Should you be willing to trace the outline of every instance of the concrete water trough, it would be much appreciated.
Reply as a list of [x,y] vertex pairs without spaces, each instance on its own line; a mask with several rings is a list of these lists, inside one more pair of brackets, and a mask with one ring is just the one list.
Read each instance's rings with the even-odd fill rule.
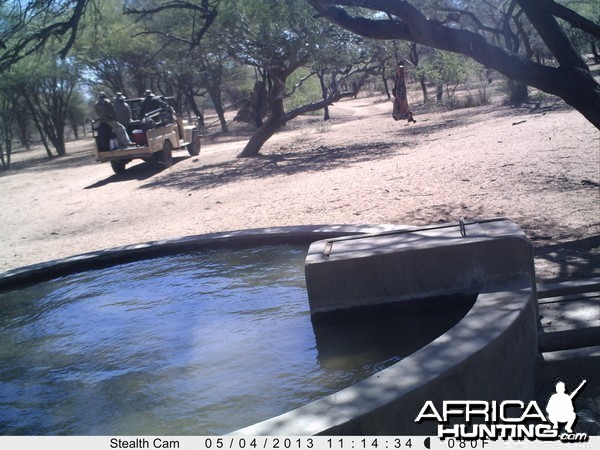
[[315,324],[356,318],[376,312],[384,314],[391,309],[411,314],[417,311],[445,306],[444,302],[462,301],[460,294],[476,297],[472,306],[460,322],[429,344],[388,368],[339,392],[282,415],[240,430],[234,434],[263,435],[418,435],[435,433],[434,425],[417,424],[413,421],[426,401],[528,399],[533,398],[538,343],[535,278],[531,246],[518,226],[507,220],[497,220],[453,224],[367,235],[322,240],[311,245],[306,261],[305,272],[311,312]]
[[400,361],[351,386],[278,416],[238,430],[232,434],[264,435],[364,434],[373,435],[431,434],[435,430],[413,422],[425,401],[460,400],[529,399],[533,397],[536,359],[538,354],[535,279],[531,246],[518,226],[507,220],[495,220],[449,224],[417,228],[386,226],[369,227],[345,226],[285,227],[193,236],[94,252],[15,270],[0,274],[0,289],[12,289],[76,272],[183,252],[229,247],[249,247],[268,244],[311,243],[305,262],[305,276],[311,315],[317,344],[331,323],[355,323],[365,317],[387,315],[390,311],[405,318],[425,312],[463,310],[457,323],[431,342],[408,351]]

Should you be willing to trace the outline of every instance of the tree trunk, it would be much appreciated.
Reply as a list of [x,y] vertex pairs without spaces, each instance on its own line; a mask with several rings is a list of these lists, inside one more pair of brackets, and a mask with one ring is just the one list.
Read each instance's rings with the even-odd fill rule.
[[71,125],[74,134],[74,138],[75,140],[79,140],[78,126],[76,122],[72,120]]
[[423,93],[423,97],[424,103],[428,103],[429,99],[426,83],[426,80],[424,75],[421,75],[419,78],[419,82]]
[[331,119],[329,110],[329,106],[327,105],[322,109],[324,110],[323,119],[325,121],[327,121]]
[[57,142],[53,144],[56,150],[57,154],[57,156],[61,157],[66,155],[66,149],[64,141],[62,142]]
[[66,123],[58,115],[51,117],[42,117],[41,122],[45,133],[48,138],[53,145],[56,151],[57,156],[61,157],[66,155],[66,151],[64,133]]
[[443,99],[443,84],[439,84],[437,85],[436,86],[436,99],[438,103],[441,103]]
[[382,73],[382,80],[384,85],[385,93],[389,101],[391,98],[391,94],[389,89],[389,85],[387,79],[387,78],[385,75],[385,70],[383,70]]
[[50,147],[47,141],[44,129],[41,123],[36,110],[29,96],[25,95],[24,97],[29,109],[39,134],[41,138],[49,159],[52,159],[53,157]]
[[[319,80],[322,93],[322,97],[325,101],[327,97],[327,89],[324,78],[324,72],[320,70],[317,71],[317,76]],[[324,110],[323,116],[323,120],[326,121],[330,120],[330,117],[328,105],[324,105],[326,106],[322,109]]]
[[283,102],[285,87],[285,79],[304,61],[297,61],[296,64],[286,68],[273,68],[269,69],[269,76],[272,83],[270,94],[270,116],[265,122],[252,136],[242,152],[237,157],[250,157],[258,155],[262,147],[270,137],[288,122],[302,114],[314,111],[318,111],[328,105],[330,105],[342,98],[352,96],[354,92],[340,92],[335,76],[332,82],[332,88],[328,90],[328,95],[323,99],[317,102],[306,104],[298,107],[286,113],[283,106]]
[[284,126],[286,122],[284,117],[278,117],[270,116],[263,124],[251,137],[241,153],[237,156],[241,158],[246,157],[253,157],[258,155],[262,147],[280,128]]
[[195,115],[197,119],[198,125],[202,127],[205,125],[203,115],[198,106],[195,100],[194,92],[192,86],[185,90],[185,96],[190,107],[192,111]]
[[267,91],[267,83],[265,79],[261,81],[256,81],[253,89],[252,96],[252,104],[255,116],[254,117],[255,124],[258,129],[263,125],[263,120],[269,112],[268,103],[269,105],[269,94]]
[[595,64],[596,63],[600,63],[600,54],[594,41],[592,41],[591,44],[591,50],[594,57]]
[[43,126],[44,126],[44,131],[50,141],[54,147],[56,151],[57,156],[61,157],[66,155],[66,149],[64,135],[64,128],[65,124],[52,126],[46,122]]
[[0,166],[5,169],[8,169],[8,167],[5,161],[3,147],[2,149],[2,145],[0,142]]
[[6,169],[10,169],[10,156],[12,153],[12,137],[10,136],[5,136],[4,139],[4,144],[6,149],[6,153],[3,149],[2,151],[2,147],[0,144],[0,157],[2,157],[2,166]]
[[507,79],[507,84],[509,92],[509,104],[516,106],[520,105],[529,101],[528,87],[526,84],[515,81],[511,79]]
[[25,108],[19,107],[16,111],[16,124],[17,136],[19,140],[20,144],[28,150],[30,150],[30,136],[29,123],[30,125],[29,116]]
[[289,74],[293,72],[292,68],[273,67],[268,69],[269,80],[272,84],[269,93],[270,116],[256,131],[251,137],[243,150],[237,157],[250,157],[257,156],[265,142],[286,123],[287,119],[284,109],[283,102],[286,80]]
[[589,71],[571,67],[558,68],[559,71],[567,72],[568,74],[559,77],[560,81],[559,85],[553,94],[558,96],[585,116],[596,128],[600,129],[600,86],[594,79]]
[[211,88],[208,91],[210,97],[218,117],[222,130],[225,134],[229,132],[227,124],[225,117],[225,112],[222,103],[220,93],[218,90]]

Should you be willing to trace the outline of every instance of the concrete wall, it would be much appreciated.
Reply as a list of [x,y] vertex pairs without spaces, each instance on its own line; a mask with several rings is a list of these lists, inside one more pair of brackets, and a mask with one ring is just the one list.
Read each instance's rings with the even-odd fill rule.
[[479,293],[474,304],[462,320],[443,335],[398,363],[344,390],[282,415],[237,431],[232,434],[251,435],[430,435],[436,432],[436,423],[416,424],[414,420],[427,400],[432,400],[438,405],[444,400],[478,400],[529,399],[533,397],[537,351],[537,311],[532,249],[521,230],[512,221],[494,220],[365,236],[325,240],[312,244],[306,262],[306,277],[313,320],[331,320],[349,310],[395,302],[428,301],[428,297],[457,292]]
[[358,307],[371,306],[450,294],[479,292],[484,284],[533,274],[533,261],[531,248],[521,230],[512,222],[505,220],[496,220],[468,224],[463,227],[459,225],[420,229],[367,236],[323,240],[312,244],[306,260],[305,273],[311,313],[316,318],[326,313]]
[[282,415],[236,431],[233,435],[427,435],[436,434],[436,423],[416,424],[414,420],[427,400],[433,400],[437,407],[444,400],[474,400],[533,399],[537,345],[536,314],[532,304],[534,297],[526,277],[507,284],[489,287],[493,292],[481,293],[470,312],[451,330],[417,352],[388,368],[348,388]]
[[317,225],[313,226],[278,227],[263,228],[195,235],[141,243],[99,250],[50,261],[44,261],[37,264],[0,272],[0,289],[11,289],[82,271],[95,269],[172,254],[214,248],[239,248],[251,246],[272,245],[286,243],[309,244],[317,240],[352,235],[388,232],[408,228],[392,225]]

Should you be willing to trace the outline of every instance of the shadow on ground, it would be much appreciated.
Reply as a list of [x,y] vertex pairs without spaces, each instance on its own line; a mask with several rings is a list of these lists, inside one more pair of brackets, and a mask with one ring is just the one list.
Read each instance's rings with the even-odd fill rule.
[[[573,109],[563,102],[550,102],[543,107],[538,103],[529,103],[516,106],[487,106],[449,110],[443,107],[437,107],[430,105],[420,105],[412,110],[417,123],[413,125],[407,125],[398,129],[397,134],[405,136],[415,136],[420,137],[441,131],[446,131],[454,128],[466,126],[483,121],[488,114],[497,119],[507,119],[514,127],[524,123],[530,118],[552,112],[568,111]],[[431,114],[435,116],[432,118],[426,117]]]
[[[101,187],[113,183],[135,180],[142,181],[146,180],[156,175],[165,170],[165,167],[153,162],[142,162],[142,163],[128,167],[123,174],[115,174],[86,187],[83,189],[92,189]],[[173,157],[173,161],[172,166],[188,158],[185,157]],[[111,170],[110,165],[106,164],[107,170]]]
[[162,188],[175,188],[185,190],[216,187],[236,182],[242,179],[249,180],[284,175],[292,175],[300,173],[320,172],[373,160],[382,159],[415,145],[410,143],[373,142],[369,144],[358,144],[335,147],[321,146],[307,150],[287,151],[283,153],[265,155],[206,165],[172,173],[167,177],[146,184],[141,187],[147,189]]
[[534,256],[536,261],[536,265],[548,265],[553,268],[553,276],[550,278],[546,276],[540,281],[544,283],[567,281],[567,280],[588,278],[600,276],[600,234],[576,240],[546,245],[538,245],[534,240]]
[[0,176],[4,175],[7,176],[18,173],[36,172],[45,171],[55,168],[61,170],[81,167],[86,165],[95,164],[94,156],[90,150],[73,152],[61,157],[57,156],[50,158],[43,156],[33,158],[20,161],[14,161],[11,163],[10,170],[0,170]]

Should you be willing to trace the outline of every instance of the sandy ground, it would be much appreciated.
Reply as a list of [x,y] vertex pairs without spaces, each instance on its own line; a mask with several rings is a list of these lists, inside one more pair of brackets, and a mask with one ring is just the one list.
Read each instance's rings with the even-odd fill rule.
[[537,109],[490,106],[445,112],[414,111],[417,123],[409,126],[391,119],[391,104],[379,96],[342,101],[331,108],[333,120],[323,125],[319,116],[308,116],[292,122],[263,147],[262,156],[251,159],[235,159],[245,144],[249,129],[238,126],[231,135],[206,134],[200,156],[190,158],[185,150],[175,151],[175,165],[164,170],[139,160],[131,163],[124,175],[114,175],[109,165],[94,162],[91,140],[69,143],[67,157],[48,160],[42,148],[13,154],[13,170],[0,172],[0,239],[0,271],[94,250],[154,240],[228,230],[273,226],[323,224],[392,224],[419,225],[468,219],[507,217],[520,225],[535,246],[537,278],[544,282],[600,275],[600,133],[577,112],[559,103]]

